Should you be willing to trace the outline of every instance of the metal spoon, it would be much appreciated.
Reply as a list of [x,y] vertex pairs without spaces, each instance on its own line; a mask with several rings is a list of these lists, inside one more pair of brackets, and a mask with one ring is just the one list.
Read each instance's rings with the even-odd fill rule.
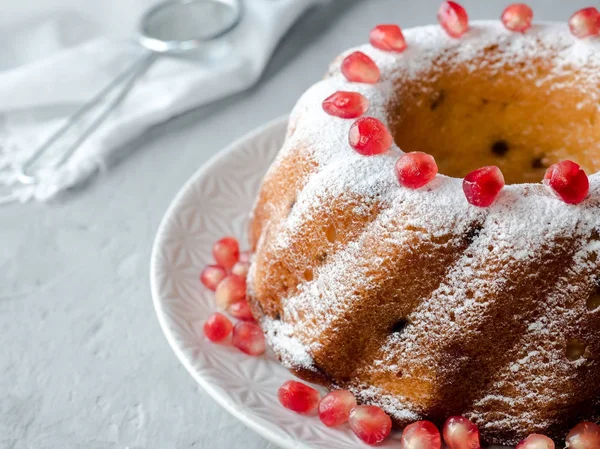
[[156,5],[145,13],[140,22],[136,41],[145,51],[129,69],[119,75],[92,99],[73,114],[62,127],[53,134],[18,168],[17,179],[24,184],[34,184],[37,180],[36,173],[31,169],[56,145],[64,146],[63,152],[56,157],[46,168],[56,169],[68,161],[76,150],[104,121],[110,114],[126,97],[136,82],[148,69],[160,55],[171,54],[179,54],[199,49],[230,32],[239,24],[242,16],[241,0],[171,0]]

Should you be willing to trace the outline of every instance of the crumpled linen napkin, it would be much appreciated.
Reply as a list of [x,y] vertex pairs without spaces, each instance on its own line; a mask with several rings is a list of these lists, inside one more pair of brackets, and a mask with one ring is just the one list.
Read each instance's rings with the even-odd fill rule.
[[243,2],[244,16],[229,38],[226,56],[210,63],[196,59],[160,57],[145,75],[140,78],[128,96],[97,131],[79,148],[67,163],[58,169],[41,172],[37,185],[23,185],[17,182],[15,169],[75,110],[88,101],[144,52],[132,40],[103,36],[87,40],[84,24],[69,23],[69,18],[59,14],[39,23],[27,33],[11,33],[12,45],[6,45],[4,59],[19,51],[32,52],[40,57],[35,62],[4,70],[0,65],[0,202],[14,199],[23,202],[33,199],[43,201],[87,178],[101,167],[111,153],[150,127],[188,110],[246,89],[257,82],[279,40],[300,15],[309,7],[323,0],[247,0]]

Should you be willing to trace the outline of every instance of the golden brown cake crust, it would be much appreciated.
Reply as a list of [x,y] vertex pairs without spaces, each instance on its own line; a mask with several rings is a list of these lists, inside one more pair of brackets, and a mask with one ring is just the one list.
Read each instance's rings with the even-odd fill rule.
[[[339,73],[339,59],[334,62],[327,78],[309,89],[294,108],[284,146],[264,181],[251,219],[250,238],[255,254],[249,276],[249,303],[276,354],[286,366],[304,379],[352,390],[360,401],[384,407],[398,427],[424,417],[439,424],[450,415],[463,414],[479,425],[484,441],[495,444],[515,444],[529,433],[545,433],[561,440],[571,426],[584,419],[598,422],[600,406],[600,179],[600,119],[597,105],[600,100],[600,43],[576,42],[563,25],[539,24],[526,34],[510,33],[494,22],[476,22],[462,40],[449,39],[438,27],[424,27],[406,31],[408,50],[400,55],[382,52],[369,46],[360,47],[381,67],[382,79],[377,85],[350,84]],[[415,191],[399,187],[392,168],[401,150],[422,150],[435,154],[441,173],[460,177],[480,165],[500,165],[508,182],[539,182],[547,165],[568,157],[581,164],[591,175],[589,197],[578,206],[564,204],[539,183],[507,185],[493,207],[477,208],[466,203],[459,179],[440,175],[426,187]],[[351,122],[324,114],[320,102],[337,90],[359,91],[370,100],[369,114],[389,125],[397,145],[383,155],[363,158],[350,148],[346,140]]]

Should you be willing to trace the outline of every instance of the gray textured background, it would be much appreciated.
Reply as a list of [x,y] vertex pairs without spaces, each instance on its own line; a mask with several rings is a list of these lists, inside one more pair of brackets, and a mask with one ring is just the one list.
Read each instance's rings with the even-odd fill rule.
[[[130,448],[166,449],[175,448],[275,448],[226,413],[199,388],[171,352],[155,318],[150,295],[148,273],[150,251],[156,228],[167,206],[186,179],[210,157],[236,138],[269,120],[288,112],[300,94],[323,74],[329,62],[343,49],[366,41],[369,29],[379,22],[398,22],[403,28],[434,22],[439,0],[338,0],[329,6],[310,12],[296,25],[279,48],[262,82],[251,91],[190,113],[154,129],[122,150],[126,157],[105,174],[52,204],[34,204],[0,207],[0,443],[0,448],[83,448],[87,449]],[[530,0],[537,20],[566,20],[574,10],[597,2],[592,1]],[[496,18],[509,1],[462,1],[472,18]]]

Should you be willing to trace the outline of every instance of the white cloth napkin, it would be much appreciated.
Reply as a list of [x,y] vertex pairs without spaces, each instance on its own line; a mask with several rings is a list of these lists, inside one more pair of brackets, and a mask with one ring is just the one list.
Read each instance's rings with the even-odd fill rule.
[[238,27],[231,34],[227,56],[211,64],[193,59],[161,57],[137,83],[126,99],[94,134],[77,150],[68,163],[57,170],[43,171],[36,185],[18,184],[14,169],[34,151],[75,110],[91,98],[144,52],[130,39],[101,36],[90,39],[88,27],[68,14],[54,14],[30,27],[26,32],[17,30],[0,37],[6,43],[0,50],[0,62],[28,53],[35,62],[8,69],[0,65],[0,203],[14,198],[23,202],[33,199],[47,200],[63,190],[85,179],[101,167],[111,153],[150,127],[190,109],[243,90],[257,82],[279,40],[304,10],[321,0],[245,0],[244,15]]

